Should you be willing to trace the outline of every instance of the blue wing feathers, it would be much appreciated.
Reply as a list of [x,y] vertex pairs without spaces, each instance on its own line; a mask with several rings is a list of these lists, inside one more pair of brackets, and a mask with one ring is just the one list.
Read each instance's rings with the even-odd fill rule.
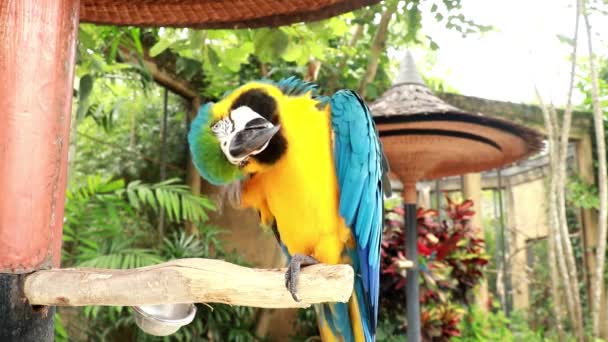
[[[360,233],[359,243],[361,248],[366,248],[369,240],[373,238],[371,236],[373,231],[372,231],[374,215],[375,212],[373,203],[377,199],[374,197],[366,197],[368,196],[362,198],[359,208],[359,212],[356,224],[355,230]],[[364,183],[363,194],[368,194],[374,192],[375,182],[370,178]]]
[[332,113],[332,125],[335,135],[335,159],[340,191],[340,213],[351,228],[356,241],[356,253],[350,253],[357,275],[355,283],[355,291],[364,324],[363,328],[367,341],[374,341],[377,322],[379,291],[379,278],[380,240],[382,232],[382,215],[383,209],[382,176],[383,167],[381,147],[371,115],[365,103],[356,93],[343,89],[332,96],[330,102]]
[[346,173],[348,169],[348,164],[341,159],[348,155],[350,149],[349,144],[342,142],[336,141],[336,145],[335,152],[336,158],[340,158],[336,162],[336,164],[339,168],[338,176],[341,181],[339,184],[342,189],[343,181],[346,177]]
[[368,169],[361,166],[363,165],[352,165],[352,162],[346,172],[345,182],[341,182],[340,193],[340,213],[344,218],[347,225],[352,227],[356,218],[356,215],[363,189],[363,181]]

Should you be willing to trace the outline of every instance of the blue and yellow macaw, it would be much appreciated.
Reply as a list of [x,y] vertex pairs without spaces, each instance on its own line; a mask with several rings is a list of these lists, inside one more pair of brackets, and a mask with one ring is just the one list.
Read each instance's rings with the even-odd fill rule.
[[295,300],[299,300],[296,292],[297,278],[300,267],[320,262],[328,264],[350,263],[355,271],[354,293],[348,303],[323,304],[315,307],[322,341],[374,341],[378,315],[380,244],[383,220],[383,179],[386,169],[379,139],[368,107],[354,91],[342,90],[329,97],[316,96],[316,85],[293,78],[288,78],[275,83],[268,81],[251,82],[226,95],[220,102],[203,105],[192,123],[188,138],[194,163],[201,175],[212,184],[221,185],[241,181],[241,202],[244,207],[253,207],[259,211],[262,225],[272,226],[279,242],[288,255],[290,261],[286,277],[286,286]]

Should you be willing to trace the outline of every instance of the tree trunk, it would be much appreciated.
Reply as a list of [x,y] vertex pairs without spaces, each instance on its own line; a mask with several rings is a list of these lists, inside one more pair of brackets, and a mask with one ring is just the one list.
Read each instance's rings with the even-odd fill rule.
[[372,44],[365,75],[360,82],[358,92],[362,98],[365,98],[367,84],[368,84],[374,80],[377,70],[381,53],[385,52],[385,47],[388,34],[388,26],[392,16],[396,12],[398,1],[387,1],[385,10],[382,15],[375,35]]
[[[564,317],[563,308],[561,304],[558,285],[560,281],[557,267],[562,265],[558,261],[559,255],[558,246],[561,246],[560,232],[557,228],[558,222],[558,218],[556,204],[556,193],[555,195],[556,183],[555,171],[556,162],[555,129],[550,111],[544,104],[537,90],[537,96],[541,106],[547,132],[547,137],[549,144],[549,154],[550,164],[549,175],[550,179],[549,202],[549,229],[548,254],[551,276],[551,289],[553,304],[553,308],[556,319],[556,327],[560,341],[565,341],[562,324]],[[568,286],[566,289],[566,300],[568,308],[572,315],[572,300],[568,293]],[[565,274],[560,266],[559,268],[562,276],[562,281]]]
[[267,64],[263,63],[260,63],[259,68],[260,66],[260,71],[262,79],[267,77],[269,73],[269,69]]
[[[550,142],[550,149],[552,170],[551,175],[550,202],[550,219],[551,225],[550,229],[554,229],[555,239],[556,254],[557,264],[562,278],[562,282],[565,291],[569,317],[570,321],[574,323],[576,320],[576,311],[573,290],[571,283],[565,258],[564,245],[563,241],[568,238],[563,236],[560,226],[559,207],[557,195],[558,189],[558,181],[557,172],[559,168],[558,164],[559,156],[559,149],[557,136],[555,129],[553,136]],[[549,110],[551,123],[554,128],[557,121],[557,114],[552,106]]]
[[[557,165],[557,184],[556,184],[559,215],[559,222],[558,226],[561,234],[569,281],[563,285],[571,287],[570,291],[573,297],[574,312],[571,314],[575,317],[572,322],[579,342],[584,340],[584,331],[580,299],[578,275],[571,241],[569,237],[569,233],[567,221],[565,192],[567,173],[567,165],[568,145],[570,132],[572,113],[572,96],[576,67],[579,17],[580,19],[580,0],[577,1],[576,15],[571,57],[571,61],[570,78],[567,99],[567,104],[562,122],[560,143],[556,149],[558,158]],[[555,135],[554,140],[557,144],[559,129]],[[556,125],[558,123],[557,116],[554,116]]]
[[307,72],[304,78],[305,81],[312,82],[316,82],[318,77],[319,72],[321,67],[321,61],[315,59],[311,59],[308,64],[307,67]]
[[555,314],[555,323],[559,341],[564,342],[567,340],[565,334],[562,323],[564,318],[563,305],[561,298],[559,295],[559,281],[556,259],[555,235],[553,229],[549,229],[548,244],[548,254],[551,277],[551,293],[553,305],[553,310]]
[[588,13],[588,9],[585,3],[583,14],[588,39],[589,59],[589,66],[591,75],[592,93],[592,104],[599,166],[598,171],[600,208],[599,209],[598,232],[598,247],[596,256],[597,260],[595,274],[592,275],[593,284],[592,305],[591,311],[592,321],[592,329],[593,337],[598,337],[600,324],[599,319],[599,314],[601,299],[601,293],[605,261],[608,213],[607,208],[608,203],[606,157],[606,152],[602,108],[599,100],[598,77],[593,52],[591,29]]

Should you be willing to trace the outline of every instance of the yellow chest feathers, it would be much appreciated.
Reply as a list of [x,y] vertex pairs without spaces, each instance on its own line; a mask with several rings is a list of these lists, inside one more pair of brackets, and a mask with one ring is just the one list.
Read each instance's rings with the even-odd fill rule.
[[329,263],[338,263],[344,245],[350,237],[350,233],[338,211],[338,187],[333,158],[329,110],[320,110],[316,108],[316,102],[307,96],[300,97],[286,97],[277,102],[280,115],[281,132],[287,140],[287,148],[285,153],[275,164],[257,172],[243,187],[242,198],[244,206],[257,208],[260,212],[263,224],[268,224],[275,218],[281,239],[291,254],[299,253],[313,256],[322,262]]

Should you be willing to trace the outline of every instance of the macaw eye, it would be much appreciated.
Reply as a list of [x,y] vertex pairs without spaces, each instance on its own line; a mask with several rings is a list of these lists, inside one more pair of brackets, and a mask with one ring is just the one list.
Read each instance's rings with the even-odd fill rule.
[[224,136],[228,135],[233,131],[232,123],[229,119],[225,118],[218,121],[214,124],[211,127],[212,132],[218,136]]
[[220,131],[221,127],[221,121],[222,120],[218,121],[214,124],[213,124],[211,128],[214,133],[218,133]]

